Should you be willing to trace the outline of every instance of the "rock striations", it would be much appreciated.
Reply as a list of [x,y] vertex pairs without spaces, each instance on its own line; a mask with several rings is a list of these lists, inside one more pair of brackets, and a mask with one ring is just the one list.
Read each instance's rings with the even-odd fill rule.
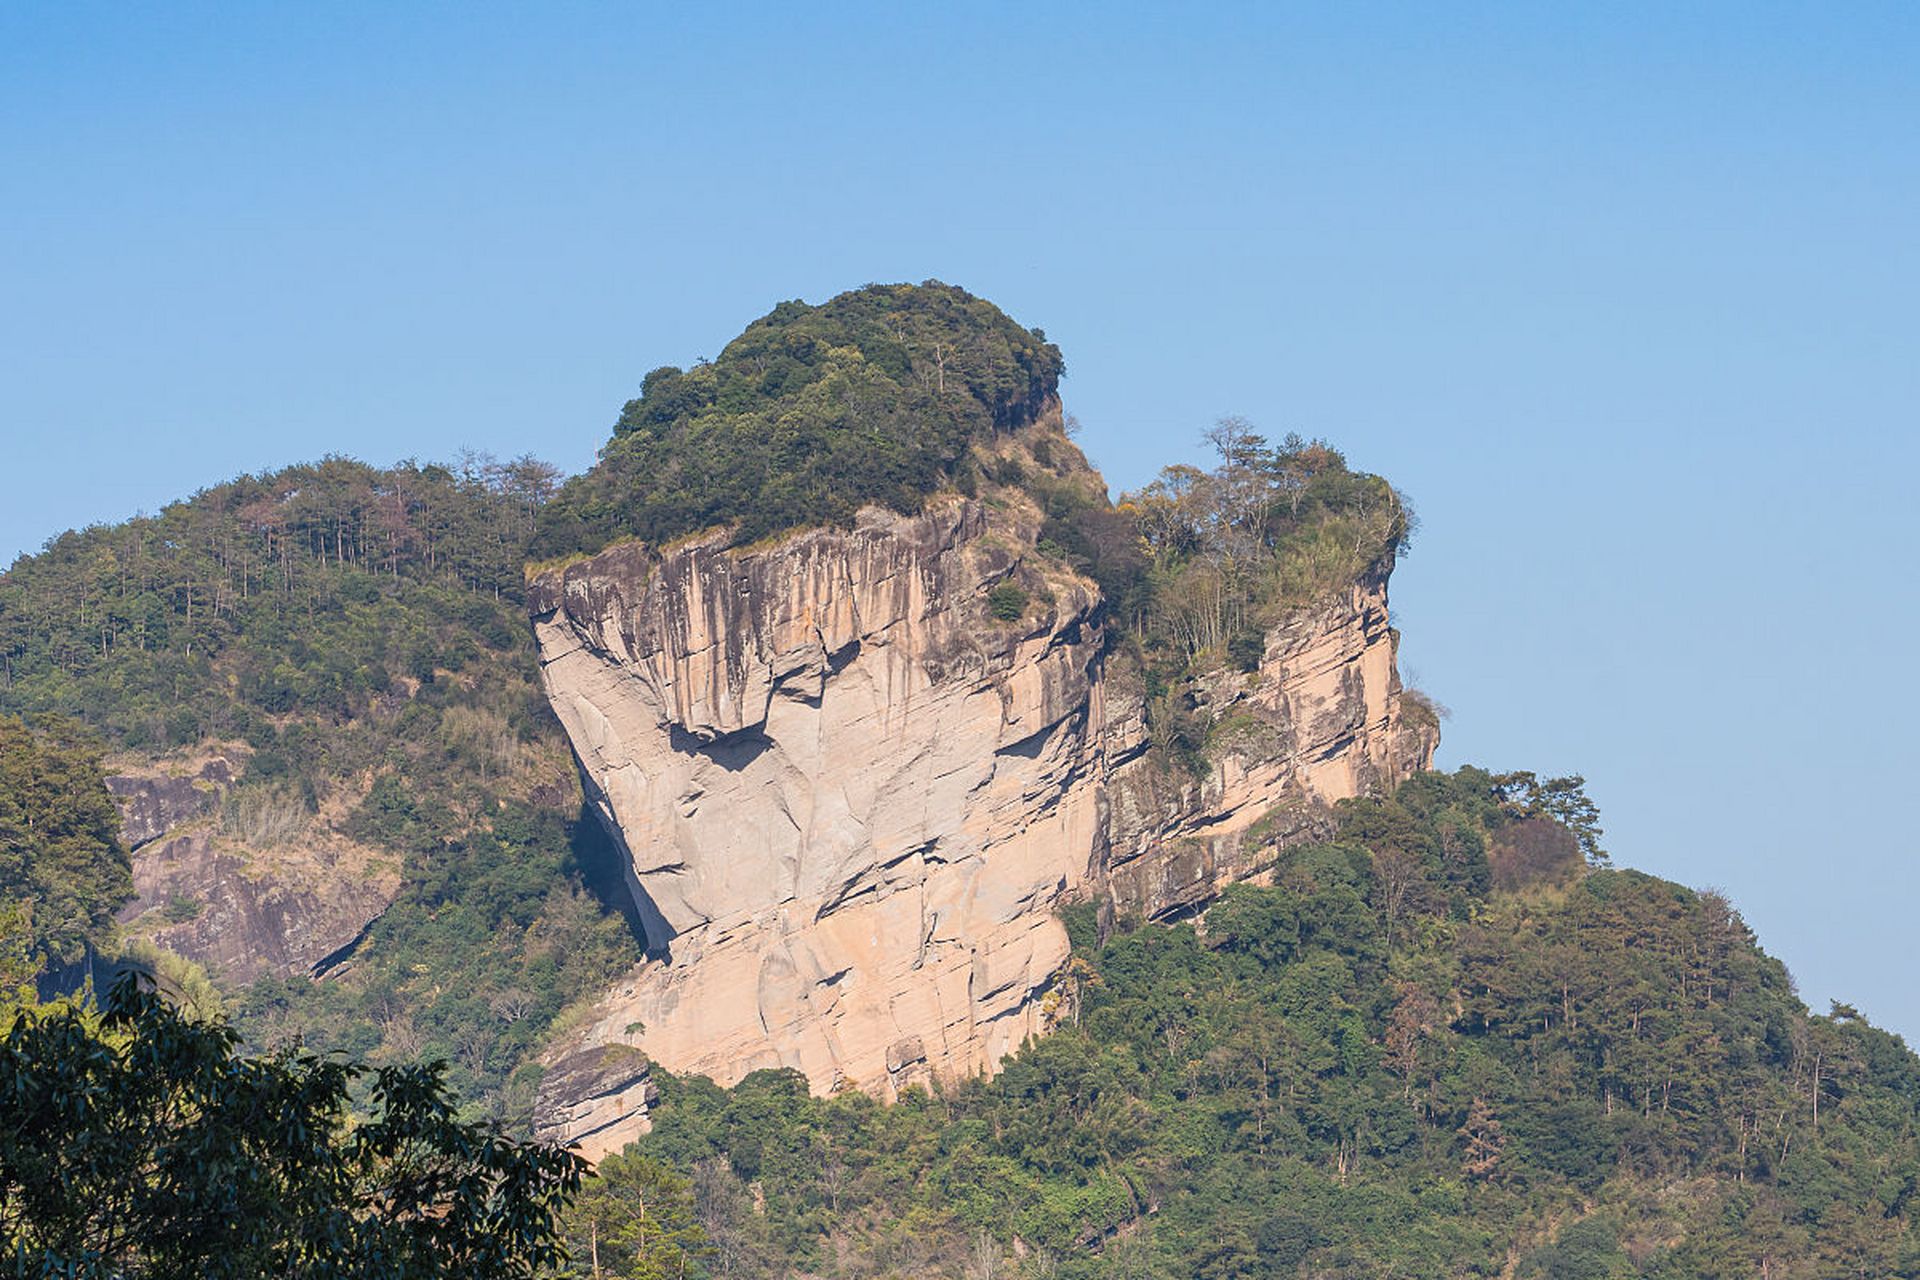
[[1214,677],[1203,690],[1221,741],[1203,778],[1162,768],[1151,754],[1140,681],[1109,656],[1098,587],[1036,552],[1041,511],[1011,488],[976,499],[947,494],[910,516],[868,508],[851,529],[801,531],[766,545],[730,549],[723,534],[657,550],[631,542],[538,575],[529,594],[549,697],[576,750],[590,800],[624,848],[653,957],[605,997],[550,1064],[541,1127],[595,1155],[622,1145],[644,1127],[647,1096],[632,1049],[667,1068],[731,1083],[759,1067],[795,1067],[820,1091],[854,1086],[890,1097],[911,1082],[988,1071],[1044,1026],[1069,944],[1056,910],[1066,900],[1095,897],[1121,910],[1159,918],[1197,907],[1228,881],[1257,874],[1274,843],[1317,829],[1329,803],[1428,766],[1436,735],[1403,719],[1382,570],[1271,631],[1257,672]]

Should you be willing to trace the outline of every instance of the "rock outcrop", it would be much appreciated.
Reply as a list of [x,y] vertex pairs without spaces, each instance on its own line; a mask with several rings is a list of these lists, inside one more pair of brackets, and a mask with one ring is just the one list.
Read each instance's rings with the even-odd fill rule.
[[120,812],[123,842],[133,852],[184,824],[214,812],[225,791],[235,780],[235,762],[222,755],[216,755],[177,771],[121,773],[108,776],[105,783]]
[[[1067,955],[1066,935],[1049,908],[1072,885],[1086,882],[1104,820],[1089,726],[1099,722],[1093,679],[1103,640],[1093,585],[1070,574],[1040,575],[1020,560],[1038,526],[1037,512],[1006,513],[956,498],[910,518],[872,512],[852,531],[812,531],[759,552],[729,553],[718,538],[659,555],[622,547],[540,580],[533,597],[547,684],[601,815],[626,847],[655,959],[609,1000],[588,1039],[636,1042],[656,1060],[729,1080],[761,1066],[796,1066],[824,1089],[846,1084],[890,1092],[915,1079],[987,1069],[1041,1026],[1038,1000]],[[987,593],[1017,575],[1033,604],[1020,619],[992,617]]]
[[119,914],[122,922],[157,945],[201,964],[228,984],[242,985],[268,973],[289,976],[322,972],[348,948],[399,892],[401,878],[393,861],[318,824],[298,839],[256,847],[221,830],[219,812],[245,761],[217,754],[186,762],[153,762],[108,776],[107,784],[121,810],[122,836],[131,851],[135,898]]
[[1390,625],[1387,598],[1388,567],[1383,565],[1313,607],[1298,610],[1267,634],[1262,661],[1253,673],[1218,672],[1203,681],[1199,694],[1212,725],[1208,772],[1196,780],[1139,765],[1110,772],[1111,840],[1103,890],[1116,909],[1151,919],[1173,918],[1207,902],[1226,884],[1261,873],[1277,846],[1328,833],[1331,802],[1391,786],[1412,773],[1429,768],[1438,740],[1437,723],[1426,709],[1406,707],[1396,665],[1397,637]]
[[629,1139],[644,1120],[644,1090],[628,1057],[604,1080],[597,1051],[627,1045],[669,1069],[732,1082],[760,1067],[795,1067],[820,1091],[856,1086],[889,1098],[911,1082],[987,1071],[1046,1024],[1049,991],[1069,952],[1056,909],[1066,898],[1100,896],[1119,910],[1163,918],[1200,905],[1226,882],[1258,873],[1276,843],[1319,828],[1329,803],[1428,766],[1434,737],[1403,724],[1382,570],[1272,631],[1258,672],[1215,677],[1202,692],[1219,736],[1206,777],[1177,776],[1150,753],[1141,683],[1109,662],[1099,589],[1035,551],[1042,515],[1017,489],[976,500],[948,495],[912,517],[868,509],[852,530],[812,530],[741,550],[716,535],[659,551],[629,543],[539,575],[529,593],[547,691],[576,751],[589,797],[626,852],[653,956],[606,997],[549,1066],[542,1130],[597,1155]]

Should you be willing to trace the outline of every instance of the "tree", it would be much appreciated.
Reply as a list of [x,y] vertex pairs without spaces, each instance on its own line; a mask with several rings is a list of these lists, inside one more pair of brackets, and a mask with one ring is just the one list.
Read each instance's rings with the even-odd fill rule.
[[684,1280],[697,1260],[711,1253],[704,1230],[694,1216],[692,1181],[651,1156],[614,1154],[600,1164],[563,1220],[574,1260],[571,1275],[626,1280]]
[[1517,816],[1525,818],[1544,817],[1559,823],[1574,835],[1590,866],[1608,865],[1609,856],[1599,840],[1605,831],[1599,826],[1599,808],[1585,792],[1585,778],[1579,774],[1541,780],[1531,771],[1518,771],[1495,776],[1492,781],[1498,798]]
[[[304,1280],[522,1280],[566,1261],[555,1213],[578,1188],[585,1164],[559,1148],[519,1143],[455,1119],[438,1064],[369,1070],[353,1062],[310,1055],[242,1056],[237,1033],[221,1022],[193,1022],[130,977],[114,985],[98,1015],[73,1004],[23,1011],[0,1038],[0,1241],[19,1274],[85,1280],[288,1277]],[[348,1103],[356,1082],[365,1085],[366,1120],[350,1124]]]
[[106,930],[116,909],[133,896],[130,860],[119,839],[119,813],[105,786],[98,748],[75,722],[47,715],[33,724],[0,715],[0,901],[31,903],[31,948],[44,959],[71,959]]
[[0,903],[0,1017],[8,1016],[18,1006],[32,1003],[39,966],[34,956],[31,908],[27,902]]
[[1461,1172],[1469,1178],[1480,1181],[1493,1181],[1500,1176],[1507,1141],[1501,1124],[1484,1098],[1476,1096],[1472,1102],[1467,1119],[1457,1132],[1464,1142]]

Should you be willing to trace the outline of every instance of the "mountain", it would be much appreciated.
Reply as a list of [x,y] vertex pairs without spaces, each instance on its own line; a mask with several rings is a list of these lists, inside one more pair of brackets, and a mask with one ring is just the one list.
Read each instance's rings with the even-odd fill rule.
[[585,1256],[724,1276],[1920,1276],[1909,1219],[1920,1172],[1920,1059],[1844,1006],[1814,1017],[1724,899],[1612,866],[1581,779],[1432,768],[1437,712],[1398,678],[1386,590],[1413,523],[1396,491],[1318,440],[1268,441],[1234,418],[1210,431],[1213,465],[1175,468],[1115,502],[1074,441],[1056,347],[979,298],[931,281],[779,306],[706,363],[648,373],[592,470],[566,481],[531,459],[378,469],[337,458],[219,485],[150,518],[63,535],[0,576],[0,778],[7,895],[41,902],[50,864],[24,832],[61,824],[67,920],[0,915],[54,971],[84,950],[133,950],[187,991],[223,1002],[255,1045],[339,1049],[385,1061],[443,1056],[472,1112],[584,1146],[608,1174],[572,1220]]
[[[1217,670],[1193,681],[1210,744],[1190,762],[1155,749],[1141,653],[1130,653],[1096,583],[1041,537],[1048,519],[1033,491],[1054,484],[1104,511],[1105,491],[1062,430],[1058,405],[1044,400],[1036,418],[976,445],[984,472],[1020,478],[927,498],[912,516],[870,508],[850,529],[816,528],[738,548],[725,528],[660,551],[634,541],[538,575],[529,592],[545,686],[579,758],[592,802],[626,850],[654,958],[591,1012],[580,1046],[631,1046],[661,1065],[730,1083],[763,1066],[798,1067],[819,1092],[852,1085],[891,1099],[908,1086],[988,1071],[1043,1030],[1069,948],[1057,908],[1084,899],[1156,919],[1196,908],[1228,882],[1260,873],[1280,844],[1327,825],[1329,803],[1395,782],[1430,763],[1434,735],[1402,717],[1381,561],[1325,600],[1275,617],[1247,671]],[[633,1118],[596,1104],[554,1131],[593,1150],[631,1135]]]

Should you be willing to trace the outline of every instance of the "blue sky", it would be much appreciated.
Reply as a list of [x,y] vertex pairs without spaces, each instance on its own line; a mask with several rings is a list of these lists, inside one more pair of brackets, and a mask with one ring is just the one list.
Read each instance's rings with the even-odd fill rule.
[[773,303],[877,281],[944,278],[995,300],[1063,345],[1083,443],[1118,490],[1195,453],[1199,431],[1222,413],[1330,439],[1410,494],[1424,525],[1393,586],[1406,668],[1453,712],[1441,761],[1586,773],[1620,862],[1729,892],[1818,1009],[1837,995],[1912,1038],[1920,1031],[1920,994],[1909,980],[1920,843],[1908,814],[1920,713],[1909,664],[1920,613],[1911,549],[1920,408],[1920,11],[1906,4],[750,6],[20,4],[0,11],[0,562],[70,525],[122,518],[241,472],[338,451],[382,462],[477,448],[583,468],[647,368],[707,356]]

